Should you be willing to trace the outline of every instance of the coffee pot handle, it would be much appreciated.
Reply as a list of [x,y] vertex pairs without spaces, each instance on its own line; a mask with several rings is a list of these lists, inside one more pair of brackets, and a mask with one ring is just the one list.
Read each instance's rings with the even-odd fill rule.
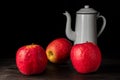
[[98,34],[97,37],[99,37],[105,28],[106,24],[106,20],[104,16],[100,15],[99,17],[98,15],[98,18],[102,18],[103,19],[103,23],[101,29]]

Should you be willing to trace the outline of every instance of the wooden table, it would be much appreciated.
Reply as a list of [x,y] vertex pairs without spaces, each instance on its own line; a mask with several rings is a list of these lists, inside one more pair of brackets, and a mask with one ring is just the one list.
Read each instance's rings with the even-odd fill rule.
[[102,63],[99,69],[94,73],[84,74],[80,74],[75,71],[72,66],[70,61],[67,62],[63,64],[57,65],[55,65],[49,62],[45,71],[41,74],[29,76],[22,75],[18,70],[15,63],[15,59],[13,58],[8,58],[10,59],[2,58],[4,59],[0,59],[0,80],[120,80],[120,59],[103,59]]

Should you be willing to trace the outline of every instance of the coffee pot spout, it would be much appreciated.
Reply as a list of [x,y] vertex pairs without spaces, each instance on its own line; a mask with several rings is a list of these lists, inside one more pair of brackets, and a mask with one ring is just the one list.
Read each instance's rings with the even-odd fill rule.
[[70,14],[66,11],[67,12],[63,13],[66,17],[67,19],[66,23],[66,27],[65,31],[67,38],[73,41],[75,41],[75,37],[76,37],[75,33],[71,28],[71,18]]

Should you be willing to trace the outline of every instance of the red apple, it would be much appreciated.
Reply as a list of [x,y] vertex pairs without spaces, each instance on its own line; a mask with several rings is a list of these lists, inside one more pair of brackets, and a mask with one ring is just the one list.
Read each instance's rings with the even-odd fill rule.
[[46,52],[48,60],[53,63],[61,63],[67,60],[70,54],[70,51],[72,47],[72,43],[68,40],[65,38],[58,38],[54,40],[49,43],[46,49]]
[[47,58],[45,51],[40,45],[34,44],[29,44],[31,45],[26,45],[21,47],[17,50],[16,57],[16,63],[17,67],[22,74],[27,75],[37,74],[42,73],[45,69],[48,61]]
[[97,71],[101,63],[102,57],[101,56],[101,52],[98,46],[95,44],[91,42],[85,42],[87,43],[78,44],[74,45],[71,50],[70,57],[72,64],[75,70],[80,73],[89,73]]

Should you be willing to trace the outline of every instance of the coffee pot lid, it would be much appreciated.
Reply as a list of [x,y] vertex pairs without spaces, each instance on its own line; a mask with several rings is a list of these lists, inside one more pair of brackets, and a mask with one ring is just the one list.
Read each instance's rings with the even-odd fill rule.
[[92,8],[89,8],[89,5],[85,5],[84,8],[82,8],[76,12],[79,14],[80,12],[80,14],[83,13],[97,13],[97,11]]

